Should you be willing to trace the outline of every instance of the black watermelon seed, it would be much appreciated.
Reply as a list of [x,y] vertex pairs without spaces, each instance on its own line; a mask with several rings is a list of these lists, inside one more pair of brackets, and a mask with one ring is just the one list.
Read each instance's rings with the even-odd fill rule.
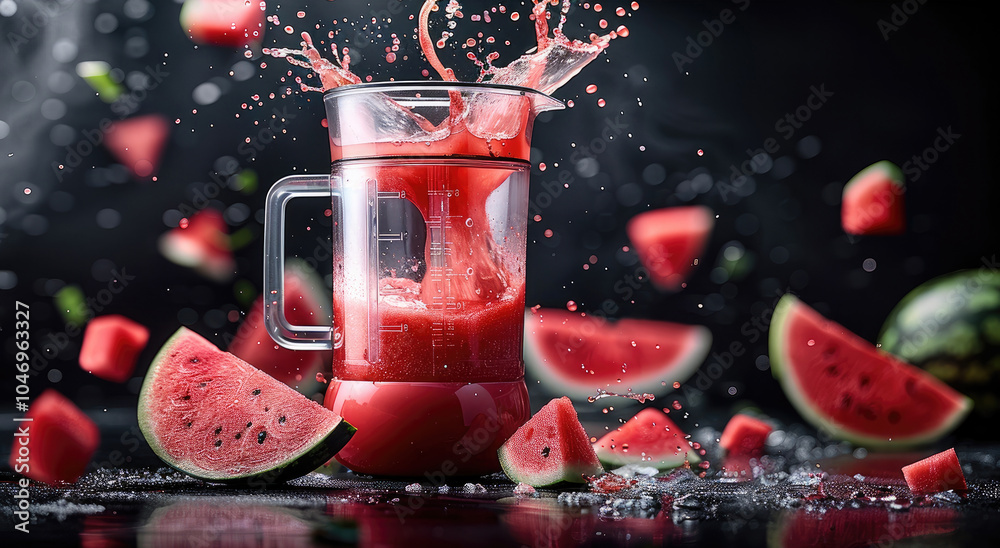
[[250,428],[252,426],[252,422],[248,422],[246,425],[246,428]]
[[266,431],[261,431],[258,435],[258,436],[257,440],[259,444],[263,444],[266,438]]
[[241,438],[241,433],[236,433],[235,435],[235,439],[237,439],[237,440]]
[[252,393],[253,396],[256,396],[260,394],[261,392],[261,390],[259,389],[255,389]]
[[189,428],[191,427],[193,423],[192,422],[188,422],[186,426]]
[[284,416],[280,416],[278,420],[279,424],[282,423],[284,423],[286,421],[286,417]]
[[183,400],[190,400],[191,396],[188,394],[182,397]]
[[199,363],[200,359],[196,357],[190,359],[190,363]]
[[548,457],[550,452],[550,448],[546,446],[541,450],[542,457],[546,458]]
[[222,427],[220,425],[215,431],[215,435],[219,435],[222,431]]
[[214,445],[216,446],[214,447],[220,447],[222,445],[222,441],[217,439]]

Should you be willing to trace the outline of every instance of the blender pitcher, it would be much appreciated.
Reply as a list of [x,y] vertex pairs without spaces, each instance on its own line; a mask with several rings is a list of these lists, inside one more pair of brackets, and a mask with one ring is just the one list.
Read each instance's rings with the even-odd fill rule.
[[[448,82],[391,82],[343,86],[324,93],[332,160],[331,176],[289,176],[276,183],[267,196],[264,289],[267,294],[265,324],[274,341],[290,349],[333,349],[332,373],[324,404],[358,428],[357,433],[336,459],[358,473],[437,478],[498,472],[497,448],[530,416],[522,356],[530,136],[535,116],[543,111],[563,108],[563,103],[529,88]],[[331,196],[333,224],[333,326],[297,326],[286,321],[282,292],[284,207],[289,199],[308,196]]]

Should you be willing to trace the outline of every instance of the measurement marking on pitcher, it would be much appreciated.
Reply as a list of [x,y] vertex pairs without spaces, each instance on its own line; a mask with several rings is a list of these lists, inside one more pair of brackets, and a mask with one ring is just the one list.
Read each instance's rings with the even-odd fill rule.
[[393,325],[379,325],[379,330],[382,332],[397,332],[401,333],[407,331],[408,325],[404,323],[403,324]]
[[380,233],[378,236],[378,241],[382,242],[389,241],[403,241],[403,235],[400,231],[400,233]]

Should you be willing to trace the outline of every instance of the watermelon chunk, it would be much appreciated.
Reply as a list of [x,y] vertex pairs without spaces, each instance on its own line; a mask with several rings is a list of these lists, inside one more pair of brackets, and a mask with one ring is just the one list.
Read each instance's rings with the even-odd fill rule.
[[182,326],[163,346],[151,364],[140,392],[138,410],[139,426],[151,448],[167,464],[192,476],[209,481],[250,483],[283,481],[304,475],[331,459],[350,439],[356,429],[339,416],[229,353],[220,350],[199,335]]
[[745,414],[736,414],[730,420],[724,429],[719,442],[721,447],[732,455],[758,456],[762,453],[769,435],[773,429],[767,422]]
[[897,166],[888,161],[880,161],[864,169],[854,176],[845,186],[843,190],[841,213],[843,229],[849,234],[860,235],[901,235],[905,230],[904,194],[905,190],[903,174]]
[[696,463],[700,461],[698,454],[692,447],[685,434],[666,414],[655,408],[649,407],[642,410],[615,431],[607,433],[593,445],[598,458],[607,468],[615,468],[631,464],[655,467],[660,470],[670,469],[689,463]]
[[120,163],[124,164],[136,179],[148,179],[157,172],[170,130],[170,123],[164,116],[157,114],[150,114],[113,122],[104,136],[104,144]]
[[259,44],[263,38],[265,17],[263,2],[249,2],[245,0],[186,0],[181,10],[180,19],[182,27],[194,43],[233,48],[240,48],[252,44]]
[[567,396],[551,400],[513,434],[498,450],[498,457],[504,472],[512,481],[539,487],[565,481],[583,483],[590,476],[599,475],[604,471],[584,429],[580,422],[571,400]]
[[656,286],[669,291],[679,290],[705,249],[707,242],[714,227],[715,215],[711,209],[703,206],[682,206],[655,210],[641,213],[629,220],[626,229],[629,239],[633,244],[641,262],[650,273],[650,278]]
[[176,264],[193,268],[204,276],[219,282],[225,282],[233,277],[236,267],[229,241],[227,225],[221,213],[211,207],[199,211],[188,219],[182,219],[180,225],[164,234],[159,241],[159,249],[164,256]]
[[[32,403],[25,417],[32,420],[16,424],[9,464],[15,471],[37,481],[52,484],[63,482],[75,482],[83,473],[99,445],[100,435],[95,423],[68,399],[55,390],[47,389]],[[22,437],[18,428],[27,429],[28,435]]]
[[903,467],[902,472],[907,484],[912,492],[916,494],[927,494],[950,490],[958,492],[964,492],[968,489],[962,469],[955,450],[952,448]]
[[103,379],[115,382],[124,382],[132,376],[138,355],[148,342],[149,332],[146,327],[121,315],[107,315],[94,318],[87,325],[79,357],[79,363],[83,369]]
[[770,357],[773,374],[780,379],[784,391],[798,411],[815,426],[836,437],[867,446],[904,448],[936,440],[959,424],[971,407],[971,401],[925,371],[900,361],[837,324],[827,319],[792,295],[785,294],[774,309],[769,338]]
[[686,381],[704,360],[711,346],[711,333],[706,327],[651,320],[623,319],[612,322],[598,317],[556,309],[540,309],[525,315],[525,362],[529,373],[542,380],[543,384],[581,401],[596,393],[598,389],[623,392],[630,388],[636,393],[661,393],[673,383]]
[[[307,395],[319,391],[321,384],[316,379],[316,374],[332,363],[332,355],[330,351],[291,350],[283,347],[274,342],[264,325],[264,299],[262,294],[256,298],[248,314],[238,330],[236,336],[229,345],[228,351],[266,373]],[[285,317],[292,325],[315,325],[329,322],[331,295],[323,293],[324,283],[310,266],[301,260],[290,260],[286,262],[284,274]]]

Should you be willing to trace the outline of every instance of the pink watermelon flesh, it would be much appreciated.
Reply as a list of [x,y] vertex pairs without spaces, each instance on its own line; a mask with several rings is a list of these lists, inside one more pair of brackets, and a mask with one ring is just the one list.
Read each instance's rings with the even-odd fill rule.
[[703,326],[687,325],[655,320],[623,319],[612,322],[593,316],[556,309],[539,309],[525,314],[525,362],[529,371],[553,391],[560,391],[575,399],[582,400],[597,393],[598,389],[621,393],[630,389],[636,393],[661,393],[674,382],[685,382],[703,361],[711,345],[711,332]]
[[146,327],[120,315],[107,315],[94,318],[87,325],[79,357],[79,362],[82,368],[103,379],[119,383],[128,380],[133,374],[138,356],[148,342],[149,332]]
[[762,453],[772,428],[769,424],[759,419],[743,414],[736,414],[728,422],[720,438],[720,446],[731,455],[737,455],[756,456]]
[[[321,385],[316,379],[317,374],[332,362],[332,354],[328,351],[291,350],[280,346],[271,338],[264,324],[264,302],[263,295],[257,297],[249,313],[237,332],[236,337],[229,345],[228,351],[273,377],[307,395],[319,391]],[[322,293],[323,282],[305,262],[290,262],[286,263],[284,282],[285,316],[288,322],[294,325],[316,325],[330,322],[326,303],[330,302],[330,296]]]
[[105,145],[118,161],[127,167],[136,179],[147,179],[156,173],[170,132],[170,123],[164,116],[157,114],[150,114],[113,122],[104,136]]
[[264,32],[265,13],[259,2],[248,2],[244,0],[186,0],[182,8],[180,18],[182,28],[195,43],[234,48],[241,48],[247,45],[260,43]]
[[162,254],[174,263],[192,268],[210,279],[221,282],[228,281],[234,274],[236,267],[229,241],[227,225],[221,213],[210,207],[197,212],[188,219],[182,219],[180,225],[164,234],[159,241],[159,247]]
[[802,415],[816,426],[834,436],[868,446],[902,448],[936,440],[956,426],[971,409],[971,401],[925,371],[900,361],[837,324],[827,319],[792,295],[786,294],[774,310],[769,342],[772,371],[780,379],[786,394]]
[[901,468],[907,484],[912,492],[916,494],[928,494],[950,490],[958,492],[964,492],[968,489],[961,466],[953,448],[931,456]]
[[883,161],[872,165],[855,175],[844,187],[841,212],[843,229],[849,234],[862,235],[898,235],[905,231],[904,183],[902,174],[899,168],[890,162]]
[[950,533],[956,529],[959,513],[952,508],[920,507],[913,506],[903,513],[880,507],[845,508],[839,509],[831,508],[823,512],[818,512],[804,508],[784,513],[768,536],[772,540],[769,545],[789,548],[802,547],[859,548],[883,545],[894,545],[899,540],[922,536]]
[[678,291],[703,252],[714,226],[715,216],[711,209],[703,206],[683,206],[649,211],[637,215],[628,222],[626,229],[629,239],[633,244],[641,262],[649,271],[651,280],[659,287],[671,291]]
[[585,431],[569,398],[561,397],[552,400],[516,431],[498,450],[498,456],[503,470],[512,481],[538,487],[565,481],[570,482],[586,482],[588,476],[603,474],[603,469]]
[[355,430],[339,416],[229,353],[220,350],[200,336],[182,327],[163,346],[150,367],[140,393],[138,412],[140,428],[154,452],[169,465],[192,476],[210,481],[231,482],[278,482],[304,475],[328,461],[348,442]]
[[[17,423],[9,464],[13,470],[34,480],[50,484],[65,482],[75,482],[83,473],[99,445],[100,435],[97,425],[68,399],[55,390],[47,389],[32,402],[25,417],[32,421]],[[28,436],[19,435],[17,427],[28,428]],[[26,453],[20,450],[26,447]]]
[[655,408],[645,408],[616,430],[606,434],[593,445],[600,461],[608,467],[613,468],[633,464],[654,467],[661,470],[678,467],[688,463],[698,463],[700,459],[683,432],[666,414]]

